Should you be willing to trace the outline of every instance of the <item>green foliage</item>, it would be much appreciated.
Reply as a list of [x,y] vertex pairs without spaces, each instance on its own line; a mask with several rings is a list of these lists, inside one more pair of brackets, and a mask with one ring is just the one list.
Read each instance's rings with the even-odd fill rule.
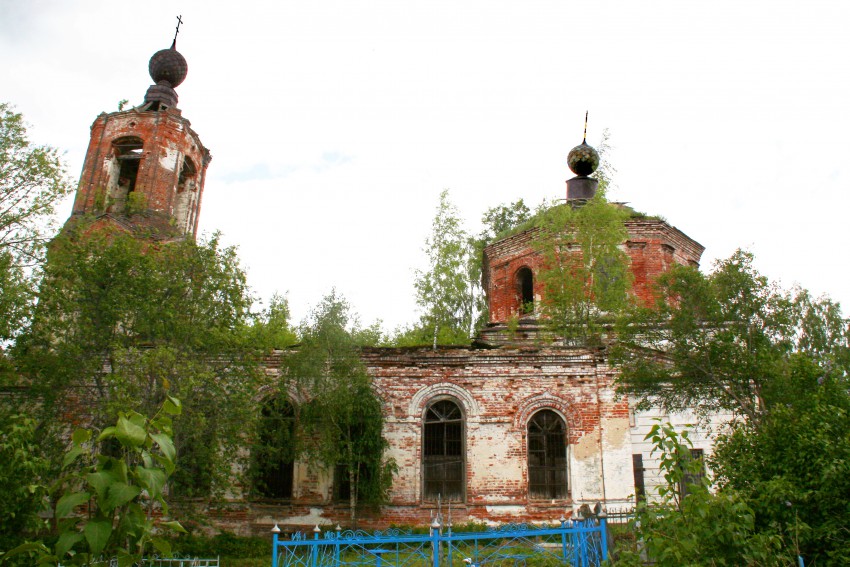
[[605,323],[613,320],[613,315],[626,308],[629,302],[628,292],[631,287],[631,273],[628,268],[628,255],[619,248],[628,236],[624,223],[628,217],[625,211],[607,202],[603,193],[599,192],[581,207],[561,206],[552,208],[538,219],[539,231],[534,244],[541,252],[544,264],[537,277],[543,289],[543,299],[540,310],[552,332],[567,343],[590,345],[600,344]]
[[417,329],[411,333],[436,347],[437,344],[467,344],[475,331],[475,326],[482,308],[482,294],[480,286],[480,263],[472,250],[470,237],[464,229],[456,207],[450,202],[448,190],[444,190],[440,196],[440,202],[432,226],[432,232],[426,241],[425,250],[428,260],[428,269],[415,271],[416,302],[422,313]]
[[671,424],[656,423],[645,438],[652,441],[654,446],[653,454],[658,455],[660,472],[664,482],[659,488],[659,502],[639,505],[635,521],[636,543],[635,548],[618,550],[616,565],[642,565],[641,553],[659,567],[698,566],[793,565],[793,555],[779,535],[759,532],[756,528],[755,515],[749,503],[736,492],[728,490],[712,494],[705,477],[688,486],[687,495],[682,496],[681,485],[689,476],[697,473],[701,463],[687,458],[691,445],[686,433],[678,434]]
[[220,247],[217,238],[198,244],[188,241],[153,246],[122,232],[103,229],[79,236],[73,233],[62,235],[53,243],[34,323],[16,346],[14,357],[33,399],[39,400],[38,409],[41,423],[50,424],[54,415],[68,415],[66,404],[84,392],[94,427],[103,427],[112,414],[129,409],[149,416],[169,393],[186,400],[183,414],[174,421],[174,437],[181,464],[170,480],[172,496],[207,496],[226,488],[233,474],[232,463],[217,454],[238,455],[244,429],[256,419],[251,398],[264,378],[257,363],[261,350],[248,342],[251,298],[234,249]]
[[35,421],[27,416],[9,412],[4,408],[0,415],[0,483],[3,487],[3,496],[0,500],[0,550],[6,550],[16,546],[24,533],[33,531],[41,525],[37,515],[42,506],[42,500],[45,494],[45,487],[39,484],[47,468],[47,464],[39,454],[37,448],[37,434]]
[[352,319],[348,303],[333,292],[320,303],[300,329],[301,344],[285,361],[286,371],[300,400],[310,400],[301,407],[301,419],[295,422],[302,430],[298,433],[310,441],[295,446],[305,451],[309,461],[319,464],[328,471],[340,470],[349,476],[351,523],[356,525],[358,507],[364,504],[379,504],[386,500],[396,467],[394,461],[383,459],[388,444],[383,435],[383,414],[380,400],[372,388],[371,380],[359,356],[357,324],[350,330]]
[[270,541],[268,537],[241,537],[228,532],[223,532],[210,537],[191,533],[176,538],[171,541],[172,549],[175,553],[184,556],[207,558],[211,557],[234,558],[265,558],[267,562],[270,555]]
[[40,262],[43,256],[44,245],[53,228],[51,223],[56,204],[73,189],[68,178],[58,150],[48,146],[35,146],[28,140],[26,125],[21,114],[14,112],[8,103],[0,103],[0,256],[9,255],[15,265],[30,265]]
[[850,563],[850,508],[847,503],[847,496],[850,492],[850,398],[846,376],[826,376],[811,362],[798,355],[796,363],[810,365],[810,376],[821,374],[808,385],[808,391],[798,390],[793,401],[773,407],[758,423],[743,423],[718,440],[715,457],[716,476],[722,487],[742,493],[754,511],[758,530],[779,534],[785,541],[793,541],[808,565],[845,565]]
[[[15,261],[14,255],[7,251],[0,250],[0,345],[15,338],[26,325],[30,317],[34,306],[35,290],[35,279]],[[5,359],[5,354],[0,351],[0,355]]]
[[[107,427],[95,438],[91,429],[77,429],[71,437],[72,445],[63,460],[61,473],[50,490],[54,497],[52,515],[59,535],[51,550],[39,543],[24,544],[10,551],[3,559],[35,551],[39,555],[38,564],[88,565],[99,557],[116,558],[119,566],[135,565],[154,551],[167,556],[171,554],[171,545],[162,535],[165,531],[184,532],[179,522],[168,519],[168,507],[163,494],[168,477],[175,469],[176,450],[172,441],[172,417],[181,413],[181,401],[168,396],[155,416],[148,418],[134,411],[120,412],[115,425]],[[88,506],[86,516],[77,513],[79,506]],[[97,449],[105,445],[111,450],[104,452]]]
[[805,290],[785,291],[754,270],[752,254],[738,251],[731,257],[716,264],[713,273],[705,275],[690,267],[676,266],[658,279],[656,305],[648,307],[635,305],[618,324],[618,344],[612,355],[621,368],[620,389],[638,398],[640,408],[659,406],[670,412],[692,407],[703,413],[729,411],[755,421],[769,408],[793,399],[797,388],[813,379],[806,365],[799,365],[791,354],[800,353],[826,372],[846,371],[848,356],[848,324],[842,317],[838,305],[825,298],[813,300]]
[[125,214],[129,216],[144,212],[147,207],[147,201],[144,193],[133,191],[127,195],[125,206]]

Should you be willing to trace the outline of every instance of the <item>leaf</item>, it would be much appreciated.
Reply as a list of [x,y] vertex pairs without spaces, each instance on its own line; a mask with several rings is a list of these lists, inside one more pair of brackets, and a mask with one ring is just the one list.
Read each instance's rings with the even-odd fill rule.
[[162,408],[165,413],[169,415],[180,415],[182,412],[182,404],[180,400],[176,398],[171,396],[167,396]]
[[163,433],[152,433],[151,436],[157,444],[165,457],[172,463],[173,463],[176,457],[176,451],[172,439],[167,435]]
[[55,552],[58,557],[63,557],[72,548],[74,544],[82,540],[84,536],[81,532],[64,532],[59,537],[55,546]]
[[61,497],[57,503],[55,513],[57,518],[65,518],[78,506],[88,501],[90,497],[89,492],[79,492],[75,493],[67,494]]
[[90,520],[84,528],[83,532],[92,556],[99,556],[104,549],[112,532],[112,525],[110,521],[105,519]]
[[67,452],[63,460],[62,467],[63,469],[67,467],[75,461],[80,455],[84,453],[85,449],[79,446],[75,446]]
[[141,490],[139,487],[119,482],[114,482],[109,488],[105,505],[105,508],[111,511],[120,506],[130,501],[140,494]]
[[166,475],[162,470],[146,468],[138,465],[135,470],[139,485],[146,490],[151,498],[157,498],[161,495],[162,489],[166,481]]
[[172,554],[172,549],[170,543],[166,540],[159,537],[155,537],[150,539],[152,544],[160,554],[160,557],[170,557]]
[[161,522],[160,526],[165,527],[174,531],[181,533],[188,533],[178,521],[169,521],[165,522]]
[[110,485],[117,481],[117,480],[113,474],[107,471],[100,471],[86,475],[86,480],[90,486],[94,489],[100,502],[104,502],[106,497],[107,490]]
[[115,426],[111,426],[106,428],[102,431],[98,437],[98,441],[102,441],[105,439],[110,438],[115,436],[117,430]]
[[72,435],[72,442],[79,445],[88,441],[91,439],[92,433],[90,430],[84,429],[76,429]]
[[123,416],[119,418],[115,434],[117,439],[124,445],[130,447],[139,447],[143,445],[147,437],[147,434],[143,427],[142,427]]

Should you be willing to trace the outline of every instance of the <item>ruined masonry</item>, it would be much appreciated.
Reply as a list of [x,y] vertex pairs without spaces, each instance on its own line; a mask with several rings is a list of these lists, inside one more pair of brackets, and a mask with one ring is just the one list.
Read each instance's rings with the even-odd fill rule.
[[[424,524],[450,506],[453,522],[479,521],[495,523],[554,520],[572,514],[580,505],[600,502],[609,508],[630,507],[657,482],[657,468],[643,439],[654,412],[635,415],[627,399],[616,395],[613,385],[617,370],[608,364],[604,350],[556,346],[541,340],[533,306],[541,301],[542,288],[536,280],[544,260],[534,246],[535,228],[492,243],[484,251],[483,281],[489,308],[489,325],[469,348],[367,348],[361,354],[384,405],[389,452],[399,466],[389,504],[377,515],[363,518],[363,525]],[[195,236],[210,153],[177,107],[176,87],[187,77],[187,63],[174,44],[151,57],[149,69],[153,82],[140,106],[99,116],[95,119],[69,226],[82,221],[116,226],[144,238],[164,241]],[[286,528],[345,523],[348,503],[332,473],[317,473],[304,462],[279,463],[264,497],[234,494],[230,502],[205,512],[217,526],[242,534],[267,532],[275,523]],[[675,264],[698,265],[704,247],[662,219],[634,218],[627,222],[629,238],[623,245],[630,257],[636,295],[644,301],[652,300],[651,282]],[[595,150],[582,141],[567,157],[575,176],[567,182],[567,202],[577,205],[594,195],[597,181],[589,177],[599,162]],[[711,452],[711,439],[701,431],[691,432],[698,451]],[[268,360],[268,372],[279,372],[280,352]],[[514,316],[520,322],[515,332],[507,332],[507,322]],[[662,416],[684,426],[689,416]]]

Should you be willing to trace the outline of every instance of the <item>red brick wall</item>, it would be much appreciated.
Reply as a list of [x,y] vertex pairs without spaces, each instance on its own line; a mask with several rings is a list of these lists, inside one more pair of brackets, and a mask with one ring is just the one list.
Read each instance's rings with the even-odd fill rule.
[[[177,218],[180,232],[196,235],[201,200],[207,167],[211,158],[209,153],[178,109],[155,112],[132,110],[99,115],[92,125],[90,142],[85,159],[73,209],[73,215],[106,213],[109,205],[107,194],[115,176],[113,141],[132,135],[143,140],[143,154],[136,179],[135,191],[144,197],[147,210]],[[185,156],[189,157],[197,170],[191,179],[193,195],[183,203],[178,192],[178,181]]]
[[[704,247],[664,221],[648,219],[635,219],[625,222],[630,237],[623,245],[630,258],[630,270],[633,276],[633,293],[641,302],[648,303],[653,299],[653,282],[662,273],[668,270],[673,264],[698,265]],[[516,282],[517,272],[524,267],[529,267],[534,275],[535,304],[542,300],[543,290],[537,279],[543,264],[543,257],[534,247],[534,240],[539,234],[538,229],[531,229],[524,232],[507,237],[488,246],[484,252],[484,284],[488,302],[490,323],[504,323],[520,309],[520,298]]]

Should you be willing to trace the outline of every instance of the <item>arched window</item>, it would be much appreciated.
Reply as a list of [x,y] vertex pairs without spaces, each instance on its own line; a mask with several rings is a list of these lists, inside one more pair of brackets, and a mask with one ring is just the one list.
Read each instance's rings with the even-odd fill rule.
[[143,140],[133,136],[128,136],[117,139],[112,143],[113,153],[113,167],[108,194],[109,201],[108,206],[109,210],[121,213],[125,212],[128,197],[135,189],[138,174],[143,154]]
[[425,500],[435,500],[439,497],[444,501],[460,501],[464,500],[465,478],[464,418],[459,406],[451,400],[444,399],[431,403],[426,410],[423,431],[423,480]]
[[528,464],[529,494],[531,498],[552,499],[566,498],[568,494],[567,473],[566,434],[566,427],[563,419],[555,411],[545,409],[537,412],[530,419],[528,425]]
[[516,276],[516,282],[517,296],[519,300],[519,307],[518,311],[522,314],[533,313],[534,309],[534,297],[533,274],[530,268],[524,267],[517,271]]
[[291,403],[283,396],[268,399],[263,406],[258,430],[257,441],[252,452],[252,465],[255,488],[259,495],[271,498],[291,498],[293,493],[293,480],[295,433],[295,411]]

